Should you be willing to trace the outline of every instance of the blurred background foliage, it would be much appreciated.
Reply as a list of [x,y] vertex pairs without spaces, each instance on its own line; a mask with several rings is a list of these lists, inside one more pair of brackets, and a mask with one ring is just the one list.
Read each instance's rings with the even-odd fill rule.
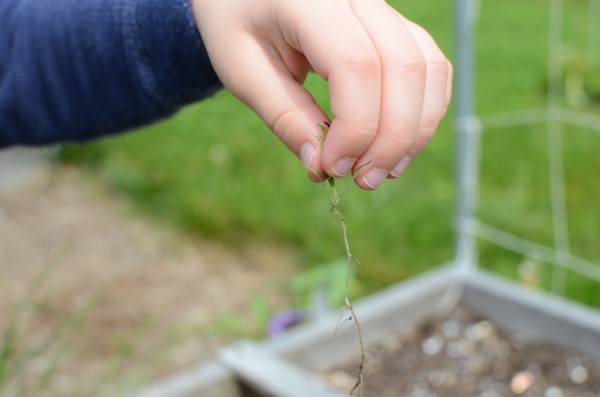
[[[295,247],[308,269],[332,261],[345,254],[338,220],[330,214],[327,192],[319,185],[308,182],[300,162],[284,148],[253,113],[224,90],[204,102],[186,108],[172,118],[131,133],[85,145],[63,147],[61,160],[79,164],[110,183],[116,193],[128,198],[143,213],[201,236],[217,237],[234,245],[251,237]],[[363,295],[446,262],[453,258],[454,166],[455,149],[451,108],[434,139],[398,181],[385,183],[379,191],[366,193],[354,187],[339,205],[346,218],[354,254],[365,264],[356,270]],[[544,107],[546,102],[547,64],[547,0],[482,1],[476,39],[477,72],[476,79],[476,107],[480,114]],[[541,125],[484,132],[481,162],[480,215],[482,221],[540,243],[552,244],[545,128]],[[570,127],[564,130],[566,176],[571,240],[574,253],[591,260],[600,260],[600,204],[600,186],[594,178],[600,167],[597,151],[600,146],[599,134]],[[589,45],[588,2],[583,0],[565,1],[565,84],[580,75],[580,89],[586,100],[564,104],[598,112],[598,86],[590,67],[600,67],[590,54],[590,48],[597,52],[599,44]],[[453,59],[453,3],[449,1],[425,0],[417,2],[390,1],[409,18],[423,25],[432,34],[446,54]],[[525,258],[485,243],[480,244],[481,266],[517,279]],[[569,274],[567,296],[600,307],[597,284]],[[328,110],[327,84],[312,74],[305,84],[320,104]],[[549,266],[539,264],[535,276],[543,288],[548,286]]]

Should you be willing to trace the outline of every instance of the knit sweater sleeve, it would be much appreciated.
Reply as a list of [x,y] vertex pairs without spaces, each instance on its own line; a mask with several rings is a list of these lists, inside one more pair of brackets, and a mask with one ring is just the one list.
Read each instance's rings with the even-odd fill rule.
[[190,0],[1,0],[0,5],[0,146],[19,145],[37,145],[68,141],[84,141],[101,136],[125,131],[170,115],[184,105],[206,97],[222,87],[211,65],[192,16]]

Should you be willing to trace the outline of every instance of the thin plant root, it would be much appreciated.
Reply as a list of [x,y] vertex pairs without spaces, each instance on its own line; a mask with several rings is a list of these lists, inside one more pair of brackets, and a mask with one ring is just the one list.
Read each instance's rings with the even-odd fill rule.
[[[333,213],[338,217],[343,233],[347,259],[346,283],[345,294],[345,306],[344,310],[348,310],[350,313],[350,320],[354,322],[357,332],[358,339],[360,347],[360,359],[358,369],[357,381],[348,394],[352,396],[357,389],[361,390],[358,395],[362,396],[363,375],[365,362],[365,349],[362,334],[362,329],[349,298],[350,282],[350,277],[352,270],[353,261],[356,260],[354,256],[351,252],[347,235],[347,229],[344,217],[337,208],[337,204],[333,204],[331,211]],[[335,186],[331,187],[335,192]]]
[[[341,195],[338,194],[335,183],[335,179],[327,175],[323,184],[329,193],[331,201],[331,205],[330,212],[337,216],[342,230],[346,254],[347,269],[345,283],[345,306],[342,310],[336,326],[336,333],[342,323],[340,322],[344,317],[344,312],[349,312],[348,321],[352,321],[357,331],[357,335],[360,349],[360,361],[359,361],[357,378],[356,382],[349,393],[350,396],[354,395],[355,391],[359,389],[359,396],[362,397],[363,393],[363,376],[366,357],[361,326],[349,298],[350,286],[350,279],[354,262],[360,265],[360,261],[352,254],[348,238],[346,222],[342,214],[337,207],[341,199],[348,191],[353,181],[345,188]],[[325,140],[330,123],[325,122],[325,126],[318,124],[322,132],[322,136],[318,137],[322,145]],[[359,166],[358,171],[369,163],[368,162]]]

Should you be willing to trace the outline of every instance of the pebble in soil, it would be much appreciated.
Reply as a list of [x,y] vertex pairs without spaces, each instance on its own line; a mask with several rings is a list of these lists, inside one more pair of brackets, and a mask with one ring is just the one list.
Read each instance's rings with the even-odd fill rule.
[[[565,349],[551,344],[527,339],[522,335],[509,334],[501,330],[493,323],[460,305],[447,316],[433,319],[416,329],[407,330],[398,335],[391,336],[368,348],[364,381],[363,397],[595,397],[600,397],[600,363],[583,353]],[[325,379],[341,389],[349,390],[355,382],[356,363],[335,369],[326,375]]]

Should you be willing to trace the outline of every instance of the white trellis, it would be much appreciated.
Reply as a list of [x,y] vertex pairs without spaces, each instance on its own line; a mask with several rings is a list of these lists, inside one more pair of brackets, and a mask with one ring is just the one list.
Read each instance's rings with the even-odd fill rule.
[[[563,158],[562,128],[566,125],[580,127],[592,131],[600,132],[600,117],[582,112],[564,108],[562,104],[563,12],[563,0],[548,0],[548,70],[547,103],[545,108],[482,116],[476,114],[474,106],[474,75],[473,38],[475,34],[479,0],[455,0],[456,39],[456,61],[455,102],[457,113],[455,129],[458,137],[457,152],[457,180],[458,190],[456,220],[455,264],[457,271],[467,274],[473,273],[477,268],[478,262],[476,244],[479,239],[539,261],[553,264],[552,291],[563,296],[565,288],[566,270],[572,271],[600,283],[600,265],[589,260],[574,255],[570,249],[566,203]],[[476,216],[479,175],[479,155],[483,130],[527,125],[544,124],[547,132],[553,242],[551,246],[542,245],[481,222]],[[599,56],[594,51],[593,39],[600,39],[600,30],[594,16],[600,12],[600,0],[589,0],[588,38],[586,56],[588,63]]]

